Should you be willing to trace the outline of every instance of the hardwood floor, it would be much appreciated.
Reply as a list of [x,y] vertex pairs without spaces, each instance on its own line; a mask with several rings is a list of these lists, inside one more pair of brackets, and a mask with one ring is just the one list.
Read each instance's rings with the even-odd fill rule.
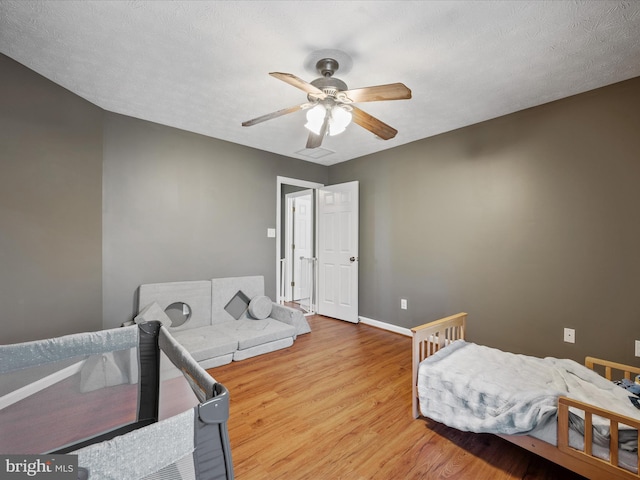
[[429,479],[563,479],[576,480],[582,477],[492,435],[461,432],[425,419],[413,420],[411,413],[411,340],[407,337],[360,324],[355,325],[319,316],[308,317],[313,332],[299,337],[290,348],[208,370],[211,375],[229,389],[231,396],[229,428],[235,474],[238,480],[285,479],[289,480],[380,479],[388,480]]

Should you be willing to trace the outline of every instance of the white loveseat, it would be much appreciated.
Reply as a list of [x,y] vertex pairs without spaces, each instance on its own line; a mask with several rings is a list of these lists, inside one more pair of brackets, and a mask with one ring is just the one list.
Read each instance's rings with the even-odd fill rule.
[[[214,279],[205,281],[193,281],[147,284],[139,287],[139,312],[134,321],[138,323],[157,319],[167,326],[175,339],[182,344],[203,368],[211,368],[291,346],[298,335],[310,332],[310,327],[302,312],[273,302],[264,295],[264,278],[260,276],[247,276]],[[165,312],[168,307],[174,308],[180,305],[187,319],[182,325],[175,325]]]

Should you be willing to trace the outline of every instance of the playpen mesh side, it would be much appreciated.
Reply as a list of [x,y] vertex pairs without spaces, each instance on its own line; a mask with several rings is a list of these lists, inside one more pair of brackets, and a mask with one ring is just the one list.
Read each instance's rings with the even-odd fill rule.
[[[107,441],[88,446],[73,452],[78,455],[78,465],[87,470],[89,480],[100,479],[181,480],[233,480],[233,472],[227,427],[228,411],[228,392],[200,367],[182,346],[163,328],[159,332],[158,343],[163,355],[160,390],[161,416],[163,408],[168,417],[153,424]],[[196,405],[188,410],[174,415],[176,392],[180,400],[178,409],[185,405],[185,401]],[[167,405],[163,406],[163,390],[167,390]]]
[[[88,470],[90,479],[168,479],[201,480],[234,479],[226,421],[228,417],[228,392],[201,368],[157,321],[122,328],[12,345],[0,345],[0,453],[11,454],[63,452],[78,454],[80,466]],[[160,373],[160,354],[166,363]],[[157,422],[159,409],[164,411],[161,421]],[[101,441],[103,433],[111,440]]]
[[120,427],[125,424],[137,421],[139,402],[138,330],[135,326],[98,332],[78,334],[56,338],[10,345],[0,345],[0,452],[8,454],[47,453]]
[[[159,332],[158,343],[159,347],[163,354],[167,356],[171,363],[168,367],[177,369],[188,383],[197,399],[201,402],[208,400],[216,396],[215,387],[217,383],[198,363],[194,361],[190,353],[180,344],[174,339],[165,327],[161,327]],[[163,367],[162,371],[167,379],[173,376],[172,374],[167,374],[167,369]]]
[[[192,428],[192,433],[194,441],[194,450],[192,456],[196,478],[200,480],[230,480],[234,478],[227,424],[229,416],[229,393],[224,386],[216,382],[170,334],[163,326],[159,333],[159,345],[161,349],[182,374],[178,378],[184,379],[200,402],[193,408],[194,414]],[[177,465],[158,471],[158,475],[166,475],[175,471]],[[184,478],[170,476],[167,478]],[[164,478],[160,476],[151,478]],[[173,376],[167,375],[168,379]]]

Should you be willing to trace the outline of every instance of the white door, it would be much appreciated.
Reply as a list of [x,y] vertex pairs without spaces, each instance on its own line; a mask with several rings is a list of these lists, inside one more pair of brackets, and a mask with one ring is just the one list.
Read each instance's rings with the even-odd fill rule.
[[358,231],[359,213],[358,194],[358,181],[323,187],[318,190],[318,310],[319,314],[356,323],[358,322]]

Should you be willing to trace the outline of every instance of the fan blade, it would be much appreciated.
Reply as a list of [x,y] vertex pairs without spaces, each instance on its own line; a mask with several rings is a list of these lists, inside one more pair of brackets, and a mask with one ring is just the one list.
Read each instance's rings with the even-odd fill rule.
[[271,72],[270,75],[293,86],[302,90],[309,94],[312,93],[317,95],[321,95],[323,99],[325,95],[324,95],[323,91],[311,84],[289,73]]
[[394,84],[381,85],[348,90],[339,93],[346,95],[353,103],[362,102],[378,101],[391,100],[410,99],[412,95],[411,90],[401,83],[392,83]]
[[328,115],[324,121],[319,133],[320,134],[315,134],[314,132],[310,132],[307,142],[306,147],[310,149],[317,148],[321,146],[323,139],[326,135],[328,127]]
[[242,125],[246,127],[251,126],[275,118],[291,113],[309,108],[313,104],[309,103],[305,103],[303,104],[287,108],[258,117],[248,121],[243,122]]
[[310,132],[308,138],[306,145],[306,148],[311,149],[320,147],[323,139],[323,136]]
[[390,139],[396,136],[397,130],[358,108],[352,105],[352,118],[353,122],[368,130],[384,140]]

